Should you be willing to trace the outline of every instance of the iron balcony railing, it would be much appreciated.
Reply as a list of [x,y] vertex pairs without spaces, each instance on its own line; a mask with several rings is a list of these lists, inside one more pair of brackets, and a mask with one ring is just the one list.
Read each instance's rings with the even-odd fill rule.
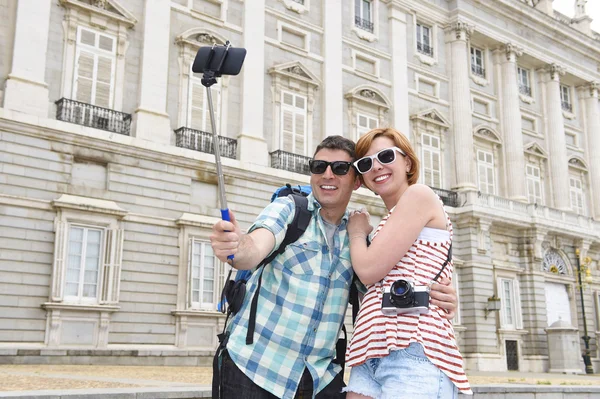
[[304,0],[293,0],[294,2],[304,5]]
[[460,206],[458,193],[454,191],[446,190],[434,187],[430,187],[442,200],[444,204],[444,205],[452,207],[458,207]]
[[360,28],[369,32],[373,33],[374,29],[374,23],[369,20],[364,19],[358,16],[355,16],[355,25]]
[[308,162],[312,158],[280,150],[277,150],[270,153],[271,159],[271,167],[273,168],[285,170],[306,175],[310,175],[310,172]]
[[95,128],[130,136],[131,119],[131,115],[117,111],[65,98],[62,98],[55,102],[57,106],[56,119],[67,122]]
[[[191,149],[201,152],[214,154],[214,138],[213,134],[185,127],[181,127],[174,131],[176,138],[176,146],[178,147]],[[220,155],[227,158],[236,159],[237,149],[237,140],[227,137],[219,136],[219,143]]]
[[429,45],[425,43],[418,41],[417,44],[417,50],[421,53],[422,53],[431,57],[433,57],[433,48]]
[[531,97],[531,87],[523,84],[519,84],[519,92],[524,95]]
[[485,77],[485,69],[481,66],[474,64],[472,64],[471,67],[472,73],[481,77]]
[[561,101],[562,109],[569,112],[572,112],[572,104],[568,102],[564,101]]

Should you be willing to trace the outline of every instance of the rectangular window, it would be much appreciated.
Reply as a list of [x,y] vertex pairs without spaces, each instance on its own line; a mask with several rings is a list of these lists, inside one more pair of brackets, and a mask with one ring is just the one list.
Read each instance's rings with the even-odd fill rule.
[[[196,130],[209,133],[213,133],[210,117],[210,112],[206,88],[201,83],[201,79],[194,76],[190,68],[190,72],[186,126]],[[215,115],[215,122],[217,131],[220,135],[221,97],[221,91],[220,84],[218,83],[211,86],[211,94],[213,102],[213,108]]]
[[479,189],[482,193],[487,194],[495,194],[494,175],[494,166],[493,153],[481,150],[478,150],[477,153],[478,177],[479,185]]
[[582,179],[575,177],[570,177],[570,197],[571,207],[573,211],[579,214],[583,215],[585,214],[584,199]]
[[360,28],[370,32],[374,31],[373,15],[372,4],[372,0],[355,0],[355,25]]
[[71,225],[69,229],[68,236],[67,261],[65,279],[65,301],[88,302],[94,303],[97,302],[98,294],[98,287],[101,263],[103,230],[95,228]]
[[442,188],[441,179],[441,153],[440,138],[426,134],[422,134],[422,152],[421,156],[422,164],[422,169],[423,183],[431,187]]
[[378,119],[368,115],[357,113],[357,139],[371,130],[378,127]]
[[111,108],[113,103],[114,79],[114,75],[116,55],[116,39],[110,36],[79,27],[77,34],[76,58],[73,91],[73,99],[82,102],[106,108]]
[[429,56],[433,56],[433,51],[431,39],[431,28],[422,24],[418,23],[417,26],[417,50],[421,53]]
[[470,47],[471,61],[471,69],[473,74],[478,76],[485,77],[485,72],[483,50],[475,47]]
[[539,205],[543,205],[542,188],[542,184],[540,168],[530,164],[526,164],[526,179],[527,183],[528,199],[530,203],[535,203]]
[[565,85],[560,85],[560,92],[562,109],[569,112],[572,112],[572,104],[570,96],[570,87]]
[[216,310],[218,299],[218,272],[217,261],[214,256],[212,248],[209,242],[200,241],[192,239],[191,244],[191,266],[191,271],[190,292],[192,308],[207,310]]
[[280,135],[281,150],[300,155],[308,155],[307,142],[307,97],[282,90],[280,124],[281,128]]
[[501,300],[501,309],[500,313],[501,324],[503,328],[513,330],[518,329],[522,329],[522,323],[521,308],[519,288],[518,281],[514,279],[499,278],[498,285],[499,296]]
[[521,94],[531,97],[531,87],[530,83],[529,70],[519,67],[517,67],[519,90]]

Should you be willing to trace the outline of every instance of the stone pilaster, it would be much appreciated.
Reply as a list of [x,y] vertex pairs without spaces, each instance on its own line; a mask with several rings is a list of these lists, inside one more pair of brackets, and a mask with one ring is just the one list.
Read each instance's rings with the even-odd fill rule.
[[523,140],[521,129],[521,122],[520,101],[518,88],[516,59],[522,54],[522,50],[509,42],[501,50],[500,60],[501,78],[501,112],[502,130],[504,138],[504,147],[506,158],[507,187],[507,194],[510,199],[525,202],[527,201],[525,177],[523,172],[525,168]]
[[[324,82],[324,99],[323,136],[339,134],[340,126],[343,126],[343,110],[342,59],[342,0],[331,0],[323,3],[324,21],[324,50],[325,56],[323,84]],[[348,132],[348,137],[352,137],[352,132]]]
[[458,190],[476,190],[476,181],[472,119],[470,102],[469,63],[469,53],[467,41],[473,27],[461,21],[454,23],[447,32],[447,39],[449,51],[450,95],[452,122],[453,147],[455,168],[455,177],[453,189]]
[[51,6],[52,2],[48,1],[28,0],[19,0],[17,7],[14,39],[11,71],[6,82],[3,108],[14,110],[33,115],[46,118],[49,112],[49,96],[48,87],[45,82],[46,60]]
[[408,89],[407,40],[397,40],[397,38],[403,38],[407,37],[407,13],[394,2],[390,2],[389,8],[390,37],[392,61],[392,83],[393,87],[392,91],[393,113],[393,126],[399,131],[410,138],[411,135],[409,121]]
[[142,59],[140,72],[141,76],[140,81],[139,106],[135,111],[133,120],[135,136],[147,140],[167,145],[171,144],[172,131],[169,117],[166,110],[169,63],[170,27],[170,2],[146,0],[144,9],[143,44]]
[[269,164],[267,144],[264,137],[264,87],[265,65],[265,0],[244,1],[244,14],[243,18],[244,34],[244,47],[248,50],[242,70],[242,118],[241,131],[238,137],[238,160],[266,166]]
[[587,155],[589,162],[589,172],[591,184],[592,202],[593,215],[597,220],[600,219],[600,109],[599,98],[600,82],[591,82],[588,86],[584,87],[582,91],[585,113],[587,140],[588,147],[587,150]]
[[564,210],[571,210],[570,202],[569,190],[559,188],[569,186],[568,173],[568,167],[564,123],[560,93],[560,76],[565,74],[564,68],[556,64],[552,64],[541,70],[542,74],[544,110],[546,117],[546,123],[547,139],[549,154],[550,184],[553,188],[553,200],[552,207]]

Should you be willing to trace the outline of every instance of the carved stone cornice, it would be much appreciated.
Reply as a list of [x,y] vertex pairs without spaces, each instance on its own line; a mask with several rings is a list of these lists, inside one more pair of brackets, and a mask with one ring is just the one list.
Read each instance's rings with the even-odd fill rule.
[[584,86],[584,89],[588,89],[589,91],[589,96],[593,98],[598,98],[599,96],[600,86],[600,82],[596,81],[592,81],[587,85]]

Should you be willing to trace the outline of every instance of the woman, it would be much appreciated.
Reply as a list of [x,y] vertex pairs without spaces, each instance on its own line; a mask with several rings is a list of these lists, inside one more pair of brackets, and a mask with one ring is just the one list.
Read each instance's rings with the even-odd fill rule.
[[472,395],[469,384],[462,366],[462,356],[458,350],[451,322],[443,317],[444,310],[426,301],[429,287],[434,280],[452,277],[452,266],[449,255],[452,239],[452,226],[440,199],[428,186],[416,183],[419,173],[419,162],[407,138],[392,128],[382,128],[370,131],[358,141],[356,149],[357,162],[353,163],[360,174],[364,185],[380,196],[389,212],[375,231],[371,244],[368,248],[364,239],[372,230],[366,213],[355,211],[350,217],[348,226],[352,265],[359,278],[368,288],[363,300],[346,358],[348,364],[352,369],[347,391],[349,399],[382,398],[457,398],[458,390]]

